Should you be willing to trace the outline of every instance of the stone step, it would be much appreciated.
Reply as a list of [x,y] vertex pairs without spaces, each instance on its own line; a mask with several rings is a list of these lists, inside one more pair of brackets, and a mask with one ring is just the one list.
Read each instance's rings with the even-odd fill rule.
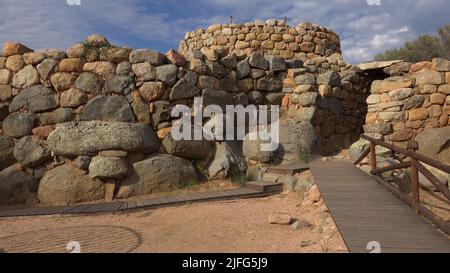
[[277,192],[282,192],[283,190],[283,185],[284,184],[270,181],[251,181],[246,184],[246,187],[257,190],[267,192],[272,192],[270,193]]
[[305,163],[296,163],[292,164],[268,167],[268,169],[267,167],[268,173],[272,173],[289,175],[293,175],[297,173],[300,173],[304,171],[309,170],[309,164]]

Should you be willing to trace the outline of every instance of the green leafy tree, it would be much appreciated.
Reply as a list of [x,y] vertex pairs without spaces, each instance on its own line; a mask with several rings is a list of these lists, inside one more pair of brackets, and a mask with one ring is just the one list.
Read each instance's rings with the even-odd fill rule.
[[424,61],[428,61],[438,57],[446,58],[450,58],[450,25],[445,25],[438,30],[439,36],[427,35],[420,36],[414,40],[406,42],[402,48],[386,50],[384,53],[376,55],[374,60],[380,61],[395,60],[400,59],[406,61],[413,62]]

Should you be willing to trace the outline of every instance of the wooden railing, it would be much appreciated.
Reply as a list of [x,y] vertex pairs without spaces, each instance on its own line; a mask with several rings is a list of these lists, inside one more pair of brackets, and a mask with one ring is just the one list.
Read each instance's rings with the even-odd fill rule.
[[[408,204],[420,214],[424,216],[439,228],[448,234],[450,234],[450,223],[445,221],[437,216],[430,210],[420,203],[420,189],[419,172],[432,183],[447,200],[445,201],[450,201],[450,191],[447,186],[432,174],[421,162],[425,163],[433,167],[450,174],[450,165],[441,162],[423,155],[416,153],[410,149],[404,149],[362,134],[362,138],[369,141],[370,145],[353,164],[358,165],[363,159],[369,155],[372,176],[381,184],[384,186],[395,195]],[[412,193],[410,195],[402,193],[400,190],[384,180],[379,174],[389,171],[396,170],[406,168],[411,168],[410,174],[411,184],[411,189]],[[385,167],[377,168],[376,153],[375,149],[377,145],[382,146],[410,158],[410,161],[405,161]]]

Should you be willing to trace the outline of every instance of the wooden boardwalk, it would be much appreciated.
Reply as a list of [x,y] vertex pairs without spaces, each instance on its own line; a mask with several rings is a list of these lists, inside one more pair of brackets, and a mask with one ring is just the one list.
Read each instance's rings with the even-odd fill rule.
[[164,197],[123,201],[104,202],[91,204],[80,204],[64,206],[44,206],[29,208],[10,209],[6,208],[0,209],[0,217],[30,216],[49,215],[65,215],[88,214],[98,214],[125,213],[170,206],[180,205],[197,202],[206,202],[237,199],[263,197],[273,195],[281,192],[283,188],[282,184],[278,183],[263,181],[247,182],[246,187],[234,189],[209,192],[199,192],[187,194]]
[[363,253],[371,252],[367,248],[369,242],[379,242],[382,253],[399,252],[405,253],[416,252],[450,253],[450,241],[446,236],[420,216],[413,210],[372,178],[350,162],[345,160],[327,161],[318,160],[310,163],[310,168],[324,200],[350,252]]

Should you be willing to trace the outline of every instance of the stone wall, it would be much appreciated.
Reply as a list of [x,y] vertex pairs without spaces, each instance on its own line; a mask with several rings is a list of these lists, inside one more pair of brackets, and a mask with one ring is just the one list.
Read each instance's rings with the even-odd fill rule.
[[186,33],[185,38],[180,44],[179,49],[180,53],[184,53],[191,49],[198,49],[202,50],[215,49],[219,51],[223,56],[233,53],[237,55],[248,55],[255,51],[262,51],[269,55],[279,55],[286,59],[290,59],[295,58],[304,60],[313,58],[319,56],[330,56],[334,53],[341,53],[339,36],[333,31],[323,27],[309,23],[302,23],[295,27],[291,27],[287,25],[281,20],[270,19],[266,21],[258,20],[257,21],[243,24],[234,24],[212,25],[205,30],[201,29]]
[[[288,59],[263,51],[223,56],[221,51],[213,48],[186,50],[183,55],[171,49],[165,54],[149,49],[133,50],[129,48],[112,46],[102,35],[91,35],[83,42],[72,46],[66,51],[54,49],[34,51],[19,43],[5,43],[0,61],[0,204],[22,203],[65,204],[114,198],[121,198],[175,189],[203,178],[223,178],[245,172],[249,164],[276,164],[298,160],[300,152],[331,153],[349,145],[360,134],[366,112],[365,101],[368,89],[361,70],[344,62],[340,54],[334,53],[327,57],[308,54],[300,58]],[[202,97],[203,107],[210,104],[225,105],[281,105],[282,119],[280,148],[268,156],[262,155],[256,146],[244,142],[245,149],[240,148],[241,143],[234,141],[173,141],[170,128],[179,120],[170,116],[171,109],[178,104],[193,106],[194,97]]]
[[397,146],[405,147],[408,140],[415,139],[416,136],[426,129],[445,127],[449,125],[450,105],[450,61],[443,59],[435,59],[431,62],[423,62],[412,64],[403,62],[397,63],[383,70],[391,76],[383,80],[378,80],[373,82],[371,88],[371,95],[367,98],[368,110],[364,132],[373,134],[377,137],[396,144]]

